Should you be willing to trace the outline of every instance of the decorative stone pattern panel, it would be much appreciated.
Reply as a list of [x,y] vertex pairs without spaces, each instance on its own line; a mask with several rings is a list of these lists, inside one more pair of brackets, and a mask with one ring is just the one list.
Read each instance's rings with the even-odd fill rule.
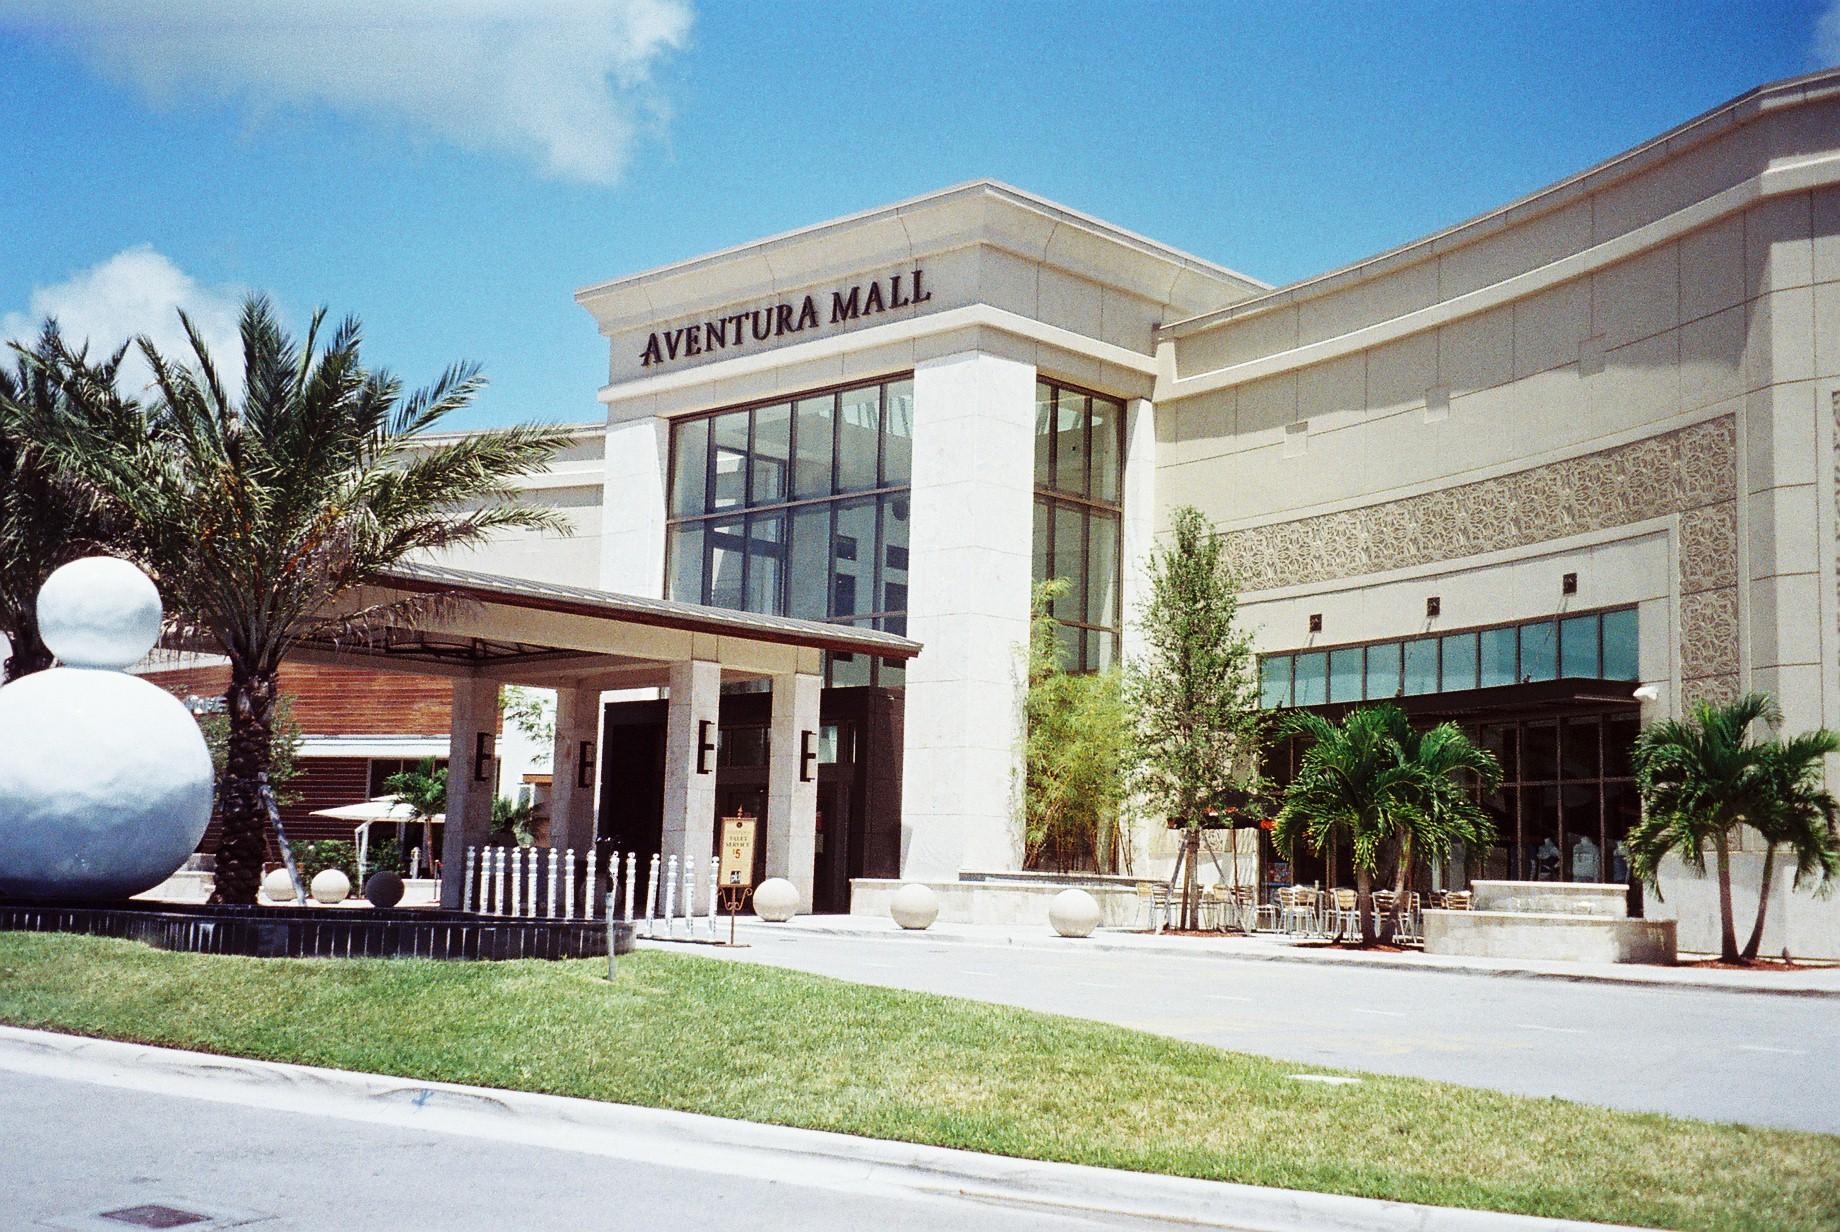
[[1727,416],[1600,452],[1404,499],[1227,533],[1226,554],[1244,589],[1258,590],[1353,577],[1521,547],[1673,514],[1681,514],[1679,614],[1684,697],[1723,696],[1737,692],[1739,657],[1737,563],[1737,458],[1735,417]]

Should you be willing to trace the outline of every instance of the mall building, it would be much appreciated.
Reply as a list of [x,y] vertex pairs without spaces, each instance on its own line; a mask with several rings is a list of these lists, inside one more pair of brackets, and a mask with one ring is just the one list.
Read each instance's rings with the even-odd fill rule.
[[[1626,875],[1617,842],[1637,810],[1627,753],[1640,723],[1755,688],[1778,696],[1790,729],[1840,725],[1835,477],[1840,384],[1840,71],[1766,85],[1569,179],[1446,230],[1281,288],[996,182],[976,182],[580,289],[575,297],[608,341],[604,415],[529,495],[566,511],[575,535],[510,537],[453,565],[488,573],[880,631],[920,644],[910,659],[832,648],[807,671],[822,719],[812,906],[844,911],[854,878],[942,881],[1023,867],[1018,795],[1020,658],[1035,580],[1070,579],[1056,610],[1068,659],[1094,669],[1132,656],[1147,559],[1173,508],[1195,505],[1226,538],[1269,705],[1328,708],[1397,697],[1419,718],[1458,718],[1497,751],[1508,774],[1495,808],[1502,844],[1440,874],[1614,881]],[[659,793],[668,704],[655,692],[602,699],[598,832],[621,849],[658,850],[661,833],[708,833],[707,819],[662,818],[667,797],[706,811],[770,811],[768,756],[780,710],[755,680],[727,682],[714,796]],[[1137,825],[1137,872],[1166,869],[1175,847],[1161,826]],[[1839,929],[1840,908],[1772,912],[1777,929]]]

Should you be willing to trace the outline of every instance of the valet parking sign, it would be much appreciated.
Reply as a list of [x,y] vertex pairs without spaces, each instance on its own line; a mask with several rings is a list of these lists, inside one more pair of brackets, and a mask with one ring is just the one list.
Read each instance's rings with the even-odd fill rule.
[[757,819],[743,814],[722,819],[722,838],[720,850],[719,883],[722,888],[752,888]]

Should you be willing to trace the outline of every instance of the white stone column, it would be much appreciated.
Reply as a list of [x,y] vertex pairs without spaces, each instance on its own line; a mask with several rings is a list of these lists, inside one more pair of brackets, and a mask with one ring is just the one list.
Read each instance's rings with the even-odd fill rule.
[[[588,688],[558,688],[557,693],[553,752],[551,760],[552,780],[549,805],[551,846],[584,853],[593,844],[595,825],[595,771],[599,760],[600,690]],[[585,785],[579,780],[584,743],[588,746],[589,768]]]
[[908,634],[925,645],[906,674],[902,877],[918,880],[951,879],[962,869],[1011,869],[1020,863],[1021,841],[1015,805],[1020,765],[1020,707],[1031,576],[1035,367],[1031,363],[973,350],[916,364],[912,534]]
[[811,911],[816,857],[817,748],[822,677],[801,673],[774,676],[772,683],[769,783],[765,841],[767,876],[786,878],[798,888],[802,910]]
[[445,821],[442,852],[441,903],[445,909],[461,908],[467,848],[485,844],[491,826],[491,808],[496,786],[496,766],[488,765],[479,771],[477,758],[480,734],[489,734],[494,751],[499,728],[498,681],[463,678],[454,680],[451,712]]
[[[1153,402],[1134,398],[1126,403],[1124,468],[1122,477],[1121,578],[1122,657],[1127,662],[1142,656],[1145,648],[1138,613],[1149,596],[1149,566],[1159,527],[1155,485],[1157,445]],[[1160,832],[1140,819],[1134,830],[1134,868],[1148,868],[1152,860],[1152,841]]]
[[606,443],[607,466],[602,515],[602,555],[599,584],[605,589],[643,597],[664,597],[664,583],[669,442],[669,421],[648,414],[621,421],[617,419],[608,425]]
[[706,860],[715,848],[716,752],[719,712],[720,665],[712,661],[693,660],[674,664],[670,668],[666,736],[662,855]]

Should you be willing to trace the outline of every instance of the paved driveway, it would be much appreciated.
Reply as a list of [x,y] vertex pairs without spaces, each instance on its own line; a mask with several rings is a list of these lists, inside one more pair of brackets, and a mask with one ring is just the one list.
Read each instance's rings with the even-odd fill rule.
[[1051,941],[1040,946],[933,940],[924,934],[845,937],[755,924],[742,929],[748,948],[672,947],[887,986],[940,993],[1101,1020],[1166,1035],[1315,1066],[1359,1069],[1699,1118],[1840,1133],[1840,1000],[1674,988],[1642,988],[1537,979],[1187,956],[1162,952],[1118,953]]

